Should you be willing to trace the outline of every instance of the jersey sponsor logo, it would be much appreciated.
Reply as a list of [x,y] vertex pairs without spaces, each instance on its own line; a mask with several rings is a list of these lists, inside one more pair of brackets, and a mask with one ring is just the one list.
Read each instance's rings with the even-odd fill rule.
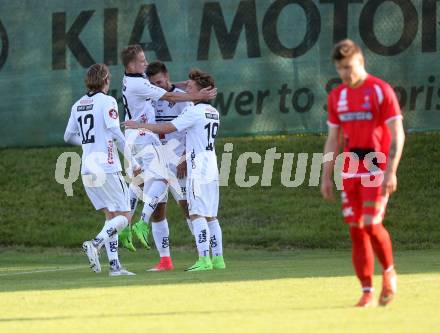
[[373,119],[373,115],[372,112],[368,112],[360,111],[358,112],[350,112],[344,113],[339,115],[341,122],[358,121],[369,121]]
[[109,111],[109,116],[113,119],[117,119],[118,117],[118,111],[117,113],[116,109],[112,109],[110,110]]
[[113,147],[113,140],[108,140],[107,149],[107,160],[108,164],[114,164]]
[[218,120],[219,118],[218,114],[210,113],[205,113],[205,117],[208,119]]
[[348,199],[347,194],[345,191],[342,191],[341,194],[341,199],[343,204],[348,203]]
[[343,217],[347,217],[354,216],[353,208],[351,207],[347,207],[343,209],[342,213]]
[[364,102],[362,106],[365,109],[370,110],[371,108],[370,97],[369,95],[365,95],[364,98]]
[[80,103],[81,104],[83,105],[88,104],[93,104],[93,99],[83,99],[85,100],[81,100]]
[[91,105],[81,105],[77,107],[77,111],[80,112],[85,111],[89,111],[93,109],[93,104],[89,104]]

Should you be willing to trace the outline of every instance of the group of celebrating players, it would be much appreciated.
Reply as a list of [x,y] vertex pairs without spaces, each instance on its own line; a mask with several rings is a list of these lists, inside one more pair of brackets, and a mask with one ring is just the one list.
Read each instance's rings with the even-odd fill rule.
[[[109,276],[135,275],[121,266],[118,254],[119,243],[130,250],[135,251],[132,240],[132,231],[145,247],[149,247],[150,219],[153,238],[161,261],[148,271],[165,271],[174,269],[170,254],[168,223],[166,217],[166,204],[169,190],[183,209],[189,229],[194,236],[199,258],[187,271],[201,271],[226,268],[223,257],[222,232],[217,217],[219,199],[218,170],[214,144],[220,121],[218,111],[208,103],[217,93],[214,80],[211,76],[198,70],[192,70],[189,74],[189,80],[180,83],[182,90],[171,84],[166,67],[162,62],[148,63],[141,45],[130,45],[121,52],[121,59],[125,69],[122,85],[122,91],[125,115],[125,134],[121,132],[117,102],[108,94],[111,78],[108,67],[103,64],[92,65],[87,71],[85,82],[88,92],[73,105],[64,137],[66,142],[83,146],[81,174],[85,190],[95,209],[103,211],[105,218],[104,226],[94,239],[83,243],[83,249],[87,256],[92,270],[97,273],[101,272],[99,252],[103,245],[106,250],[110,267]],[[121,152],[128,162],[127,173],[132,178],[128,187],[121,173],[122,168],[117,149]],[[141,218],[137,223],[131,223],[139,198],[144,202]]]
[[[125,115],[125,136],[121,133],[117,104],[114,98],[107,95],[110,83],[110,74],[106,65],[96,64],[88,69],[85,82],[89,92],[74,104],[65,134],[65,141],[82,146],[82,178],[86,192],[96,209],[103,210],[106,220],[103,228],[93,240],[84,242],[83,247],[93,271],[101,272],[98,254],[101,247],[105,246],[110,264],[110,276],[134,274],[121,267],[118,257],[118,233],[121,245],[134,251],[131,232],[147,247],[150,221],[154,241],[161,259],[150,271],[173,270],[169,246],[169,233],[166,211],[167,194],[169,189],[182,208],[197,247],[199,258],[187,271],[199,271],[225,268],[222,243],[222,233],[217,217],[219,196],[217,163],[214,144],[219,126],[219,112],[208,103],[217,95],[213,77],[197,70],[190,71],[189,80],[179,84],[179,88],[171,84],[165,65],[159,62],[147,64],[143,50],[139,45],[130,45],[122,51],[121,56],[125,69],[122,87]],[[343,147],[344,164],[342,172],[343,189],[341,193],[344,220],[348,224],[352,245],[352,259],[354,268],[362,288],[362,295],[356,306],[371,307],[377,304],[372,283],[375,255],[381,264],[383,281],[378,303],[385,306],[393,299],[397,289],[397,277],[394,265],[390,235],[382,224],[388,199],[398,186],[396,174],[403,148],[405,138],[401,113],[397,97],[388,83],[367,73],[363,53],[356,43],[348,39],[336,43],[332,53],[332,60],[342,81],[328,96],[328,135],[324,150],[325,155],[320,192],[326,200],[332,200],[334,183],[332,177],[337,151]],[[114,143],[130,164],[126,171],[132,176],[129,188],[121,174],[122,169]],[[139,197],[144,201],[141,219],[131,226],[131,221]]]

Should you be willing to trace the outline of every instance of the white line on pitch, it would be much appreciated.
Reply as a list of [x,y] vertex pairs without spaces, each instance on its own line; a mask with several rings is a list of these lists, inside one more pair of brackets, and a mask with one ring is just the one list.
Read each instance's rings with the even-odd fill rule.
[[66,268],[61,268],[45,269],[41,269],[30,271],[18,272],[8,273],[4,273],[0,274],[0,277],[4,276],[23,275],[38,273],[54,272],[61,271],[75,270],[84,268],[88,267],[83,265],[83,266],[70,267]]

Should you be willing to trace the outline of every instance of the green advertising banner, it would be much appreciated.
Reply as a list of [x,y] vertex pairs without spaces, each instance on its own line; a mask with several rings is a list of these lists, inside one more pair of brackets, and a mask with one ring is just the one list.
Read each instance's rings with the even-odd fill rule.
[[326,131],[326,93],[339,82],[329,57],[334,42],[347,37],[357,41],[365,51],[368,71],[390,82],[395,89],[404,112],[406,129],[415,131],[440,130],[440,77],[438,5],[436,0],[242,0],[203,1],[199,0],[172,1],[104,0],[16,0],[0,2],[0,88],[1,94],[0,115],[1,147],[22,146],[41,146],[61,144],[71,105],[85,93],[83,78],[86,68],[94,63],[108,63],[113,76],[111,94],[120,100],[123,70],[119,57],[121,49],[129,44],[138,43],[142,45],[149,61],[161,60],[167,63],[173,81],[186,80],[189,69],[197,67],[215,76],[219,92],[214,104],[222,114],[221,136],[317,132]]

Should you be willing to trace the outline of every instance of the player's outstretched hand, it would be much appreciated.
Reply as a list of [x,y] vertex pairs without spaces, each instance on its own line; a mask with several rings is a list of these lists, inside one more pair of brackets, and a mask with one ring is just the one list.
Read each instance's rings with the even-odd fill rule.
[[199,91],[201,101],[202,100],[209,100],[214,99],[217,95],[217,88],[213,88],[210,86],[211,87],[204,88]]
[[382,184],[382,194],[383,196],[387,195],[391,195],[392,193],[396,191],[397,187],[397,178],[395,173],[389,172],[385,172],[384,178]]
[[132,120],[128,120],[122,123],[122,124],[125,128],[130,129],[136,129],[140,128],[142,124],[138,122]]
[[328,201],[333,201],[334,199],[334,189],[333,191],[334,186],[333,181],[330,179],[323,179],[321,185],[321,193],[324,199]]

